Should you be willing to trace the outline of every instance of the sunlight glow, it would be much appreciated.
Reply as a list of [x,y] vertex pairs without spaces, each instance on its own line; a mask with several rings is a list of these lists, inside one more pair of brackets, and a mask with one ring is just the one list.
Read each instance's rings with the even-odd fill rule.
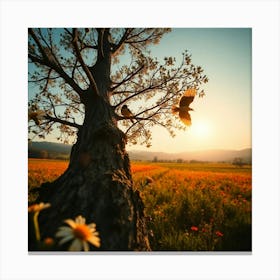
[[211,126],[208,122],[201,120],[194,122],[193,124],[190,130],[191,130],[191,132],[195,137],[200,139],[204,139],[210,136],[211,132]]

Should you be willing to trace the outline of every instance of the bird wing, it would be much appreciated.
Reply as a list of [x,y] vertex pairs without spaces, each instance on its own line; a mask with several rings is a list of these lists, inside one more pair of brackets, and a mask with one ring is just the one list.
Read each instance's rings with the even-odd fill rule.
[[194,96],[185,96],[185,95],[180,99],[179,106],[182,107],[189,107],[189,105],[193,102],[194,98]]
[[184,94],[180,100],[179,106],[181,107],[184,106],[182,107],[187,107],[193,102],[194,98],[194,97],[196,94],[196,89],[192,88],[188,89],[187,89]]
[[191,117],[188,111],[186,110],[180,110],[179,113],[179,117],[180,119],[185,125],[190,126],[191,124]]

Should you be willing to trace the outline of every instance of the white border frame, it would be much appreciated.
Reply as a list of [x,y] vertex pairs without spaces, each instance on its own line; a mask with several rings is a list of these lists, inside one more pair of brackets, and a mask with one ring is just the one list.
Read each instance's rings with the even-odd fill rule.
[[[0,279],[122,279],[244,279],[280,279],[279,236],[279,110],[279,0],[241,1],[133,1],[50,1],[0,0],[1,40],[1,120],[1,198],[0,211],[1,216],[0,249]],[[27,207],[25,186],[27,181],[27,140],[26,124],[27,114],[26,110],[27,92],[27,28],[34,26],[48,27],[79,26],[117,26],[185,27],[253,27],[253,96],[252,100],[253,128],[253,255],[148,255],[144,254],[136,255],[27,255]]]

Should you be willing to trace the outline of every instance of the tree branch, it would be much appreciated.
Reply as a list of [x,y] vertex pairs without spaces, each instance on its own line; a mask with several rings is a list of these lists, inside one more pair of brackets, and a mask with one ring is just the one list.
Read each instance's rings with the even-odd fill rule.
[[72,78],[68,76],[53,54],[52,55],[55,60],[56,61],[51,60],[49,56],[47,54],[36,35],[32,29],[29,29],[29,34],[30,34],[37,45],[42,55],[42,58],[41,58],[29,53],[28,56],[31,60],[31,61],[48,67],[51,68],[57,72],[65,81],[67,83],[77,92],[80,97],[82,97],[84,91],[80,88]]
[[155,89],[159,89],[159,85],[157,85],[151,86],[153,85],[150,86],[139,91],[131,95],[124,99],[116,105],[114,107],[116,108],[121,105],[125,103],[129,100],[135,97],[140,94],[143,94],[145,92],[151,91]]
[[32,83],[36,83],[41,82],[48,79],[49,80],[55,80],[60,78],[60,76],[55,76],[57,77],[45,77],[35,80],[28,80],[28,82]]
[[85,64],[78,46],[78,32],[76,28],[74,28],[73,31],[73,38],[72,42],[78,59],[89,80],[91,85],[92,86],[94,91],[95,91],[98,96],[99,94],[99,93],[97,85],[94,78],[86,64]]
[[131,79],[135,76],[144,68],[144,64],[142,64],[136,71],[131,73],[125,78],[120,82],[118,83],[109,90],[113,91],[120,86]]
[[67,75],[62,68],[59,68],[53,64],[48,60],[45,60],[37,57],[31,54],[28,54],[29,59],[30,58],[32,62],[41,64],[42,65],[46,66],[53,69],[54,70],[60,75],[60,77],[64,79],[66,83],[70,85],[77,93],[81,98],[82,96],[84,91],[76,84],[74,80]]
[[60,119],[56,117],[52,117],[49,115],[48,114],[45,118],[50,121],[60,123],[68,126],[75,127],[75,128],[79,129],[83,126],[81,125],[74,123],[64,120]]
[[115,44],[112,50],[113,55],[119,48],[120,48],[127,38],[131,32],[132,32],[133,28],[127,28],[124,33],[122,37],[118,43],[119,44]]
[[54,115],[57,119],[57,115],[56,112],[55,107],[51,98],[50,95],[47,95],[48,98],[51,104],[51,106],[53,110]]

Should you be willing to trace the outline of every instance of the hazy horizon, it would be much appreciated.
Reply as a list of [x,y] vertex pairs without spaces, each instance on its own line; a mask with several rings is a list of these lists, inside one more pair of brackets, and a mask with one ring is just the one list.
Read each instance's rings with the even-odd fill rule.
[[[252,149],[252,146],[250,146],[238,149],[230,148],[216,148],[210,149],[212,148],[206,149],[199,149],[185,150],[174,152],[166,150],[156,150],[151,148],[153,147],[147,148],[145,146],[141,146],[138,148],[134,147],[137,145],[134,146],[126,147],[126,150],[129,151],[145,152],[162,153],[168,153],[173,154],[189,152],[211,151],[218,151],[216,150],[223,151],[240,151],[248,149]],[[33,142],[34,143],[38,143],[36,142],[44,143],[44,142],[57,144],[68,145],[72,146],[74,144],[67,144],[57,141],[35,140],[37,141],[31,141],[31,146]],[[137,147],[139,146],[138,144]]]

